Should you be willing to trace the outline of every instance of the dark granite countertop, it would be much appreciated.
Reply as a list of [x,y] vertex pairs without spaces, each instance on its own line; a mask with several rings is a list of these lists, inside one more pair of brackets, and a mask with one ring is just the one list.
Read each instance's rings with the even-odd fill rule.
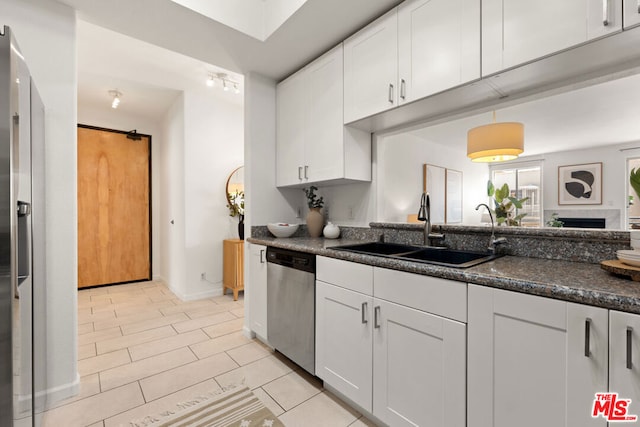
[[330,239],[301,237],[286,238],[260,237],[246,239],[252,243],[300,251],[386,268],[482,285],[616,310],[640,314],[640,283],[614,276],[600,268],[598,264],[512,256],[505,256],[486,263],[465,269],[459,269],[376,256],[372,256],[328,249],[332,246],[362,243],[362,240]]

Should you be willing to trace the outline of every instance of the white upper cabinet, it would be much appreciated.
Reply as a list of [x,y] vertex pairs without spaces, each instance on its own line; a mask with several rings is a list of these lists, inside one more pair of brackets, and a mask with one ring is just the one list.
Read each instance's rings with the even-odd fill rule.
[[306,68],[306,83],[309,96],[305,130],[307,131],[304,147],[306,173],[305,178],[312,182],[316,182],[328,180],[338,177],[343,173],[344,167],[343,144],[343,114],[340,101],[343,96],[343,83],[341,79],[343,72],[343,57],[342,48],[339,47],[315,61]]
[[371,134],[358,130],[345,129],[343,121],[343,48],[339,45],[287,79],[277,85],[277,115],[276,180],[277,186],[302,186],[314,183],[345,181],[371,181]]
[[480,78],[480,2],[476,0],[407,0],[398,7],[399,85],[399,103],[401,104],[425,97],[476,79]]
[[276,129],[277,135],[276,150],[277,154],[276,167],[276,181],[278,186],[288,184],[301,182],[303,178],[305,125],[305,107],[308,103],[304,83],[304,75],[301,71],[277,85],[276,101],[277,105],[277,124]]
[[345,123],[349,123],[468,82],[480,78],[480,0],[407,0],[345,41]]
[[622,27],[622,0],[540,0],[533,2],[529,0],[482,0],[482,75],[486,76],[514,66],[534,60],[596,38],[620,31]]
[[344,48],[344,124],[387,110],[396,106],[398,98],[398,34],[397,7],[390,11],[345,41]]
[[638,25],[640,25],[640,1],[636,0],[623,0],[623,14],[624,20],[623,25],[625,29]]

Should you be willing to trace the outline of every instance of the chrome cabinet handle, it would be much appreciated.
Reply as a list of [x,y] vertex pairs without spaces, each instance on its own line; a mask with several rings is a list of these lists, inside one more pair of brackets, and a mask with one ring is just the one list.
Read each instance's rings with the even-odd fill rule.
[[368,323],[368,321],[366,318],[366,314],[367,302],[363,302],[361,306],[361,323],[364,324]]
[[633,368],[632,355],[632,342],[633,328],[631,327],[627,327],[626,334],[626,368],[630,370]]
[[394,102],[393,98],[394,92],[394,88],[393,84],[389,84],[389,91],[388,95],[389,95],[388,100],[392,105]]
[[405,100],[406,96],[406,83],[404,79],[401,79],[400,95],[400,99]]
[[637,3],[637,9],[639,15],[640,13],[640,0],[638,0]]
[[588,318],[585,321],[585,333],[584,356],[588,358],[589,356],[590,358],[590,332],[592,319]]
[[609,24],[609,0],[603,0],[603,24],[604,26],[608,26]]
[[300,165],[298,168],[298,176],[299,180],[302,180],[302,168]]
[[304,179],[307,179],[308,181],[308,167],[306,164],[304,167]]
[[374,328],[378,329],[379,328],[380,328],[379,320],[380,314],[380,306],[376,306],[374,309]]
[[260,249],[260,263],[264,263],[264,260],[263,255],[265,251],[263,248],[261,251]]

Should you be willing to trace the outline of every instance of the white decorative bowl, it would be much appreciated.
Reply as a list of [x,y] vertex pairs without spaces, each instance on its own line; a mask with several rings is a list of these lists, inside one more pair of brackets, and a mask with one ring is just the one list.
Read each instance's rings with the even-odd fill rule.
[[298,230],[299,224],[277,223],[270,223],[266,225],[268,229],[275,237],[284,238],[289,237],[295,233]]

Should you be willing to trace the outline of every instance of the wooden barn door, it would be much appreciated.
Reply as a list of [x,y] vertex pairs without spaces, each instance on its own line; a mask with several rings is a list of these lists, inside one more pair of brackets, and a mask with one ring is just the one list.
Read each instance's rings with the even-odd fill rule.
[[150,136],[137,134],[133,140],[130,134],[102,129],[78,126],[78,288],[101,285],[146,280],[151,279],[150,219]]

